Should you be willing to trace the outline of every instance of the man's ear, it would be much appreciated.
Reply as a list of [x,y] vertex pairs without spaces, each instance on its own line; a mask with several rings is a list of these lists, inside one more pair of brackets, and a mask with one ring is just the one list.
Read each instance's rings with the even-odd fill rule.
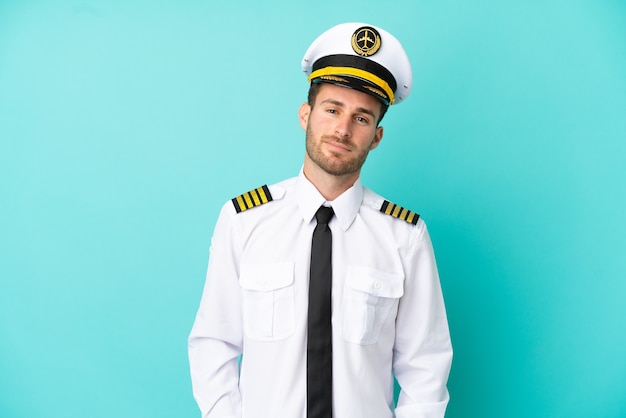
[[370,149],[370,151],[374,149],[379,145],[382,140],[384,132],[384,128],[382,126],[378,126],[376,129],[375,135],[369,149]]
[[303,103],[300,107],[298,113],[300,124],[302,128],[306,131],[308,125],[308,121],[310,114],[311,110],[311,106],[307,103]]

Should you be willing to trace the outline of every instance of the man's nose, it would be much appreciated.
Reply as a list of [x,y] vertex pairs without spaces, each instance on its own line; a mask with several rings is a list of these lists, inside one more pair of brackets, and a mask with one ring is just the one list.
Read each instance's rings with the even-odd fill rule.
[[337,121],[335,128],[336,134],[342,138],[349,137],[351,134],[352,122],[352,118],[346,115],[346,116],[342,115]]

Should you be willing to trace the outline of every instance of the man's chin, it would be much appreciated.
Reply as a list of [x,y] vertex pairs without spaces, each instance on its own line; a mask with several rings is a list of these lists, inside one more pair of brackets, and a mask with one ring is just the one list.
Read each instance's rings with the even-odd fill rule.
[[327,164],[320,166],[326,173],[335,176],[339,177],[353,174],[359,170],[359,168],[349,167],[344,166],[346,165],[338,165]]

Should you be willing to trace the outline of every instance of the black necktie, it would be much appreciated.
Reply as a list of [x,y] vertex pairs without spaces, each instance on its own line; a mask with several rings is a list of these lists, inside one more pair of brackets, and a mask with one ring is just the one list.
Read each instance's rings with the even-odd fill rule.
[[332,340],[331,317],[331,298],[332,266],[331,261],[332,235],[328,224],[334,213],[331,207],[321,206],[316,213],[317,225],[313,233],[311,255],[309,294],[308,323],[307,364],[307,418],[332,418]]

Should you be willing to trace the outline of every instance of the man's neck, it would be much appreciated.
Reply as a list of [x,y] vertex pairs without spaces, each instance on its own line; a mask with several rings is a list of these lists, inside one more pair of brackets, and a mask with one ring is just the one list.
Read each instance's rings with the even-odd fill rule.
[[327,201],[333,201],[347,190],[352,187],[358,178],[359,178],[360,170],[354,173],[347,174],[342,176],[336,176],[326,172],[309,160],[305,159],[303,170],[305,176],[316,188]]

